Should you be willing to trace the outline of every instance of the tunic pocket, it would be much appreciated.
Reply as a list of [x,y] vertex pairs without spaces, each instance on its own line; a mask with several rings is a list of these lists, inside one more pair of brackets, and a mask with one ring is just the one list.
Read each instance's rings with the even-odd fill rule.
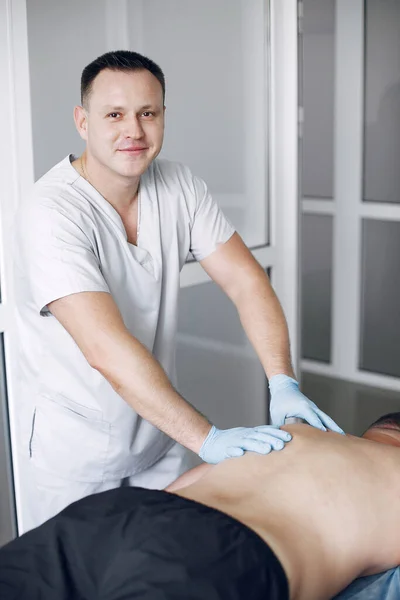
[[35,408],[30,445],[30,451],[31,459],[37,467],[63,478],[74,481],[89,482],[103,482],[104,473],[110,438],[111,425],[103,420],[101,411],[87,407],[58,394],[53,397],[42,395],[38,397]]

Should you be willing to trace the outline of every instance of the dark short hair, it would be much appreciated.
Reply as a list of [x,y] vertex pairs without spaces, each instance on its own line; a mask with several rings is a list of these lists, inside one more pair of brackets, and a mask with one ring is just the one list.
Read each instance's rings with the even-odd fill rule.
[[119,50],[106,53],[97,58],[84,68],[81,78],[81,102],[83,106],[86,103],[91,92],[93,81],[101,71],[106,69],[129,72],[130,71],[147,70],[154,75],[161,84],[163,95],[163,102],[165,99],[165,78],[162,70],[154,61],[136,52],[125,50]]
[[389,413],[381,417],[374,422],[368,429],[377,428],[381,428],[392,429],[400,431],[400,412],[393,413]]

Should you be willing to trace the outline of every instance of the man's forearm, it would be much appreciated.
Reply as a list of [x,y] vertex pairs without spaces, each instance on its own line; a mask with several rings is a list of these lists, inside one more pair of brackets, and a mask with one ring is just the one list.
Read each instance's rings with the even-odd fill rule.
[[211,427],[209,421],[176,392],[161,366],[148,350],[137,340],[128,333],[115,339],[109,339],[102,345],[104,349],[92,366],[98,370],[109,382],[117,393],[140,415],[162,431],[190,450],[198,453]]
[[265,274],[261,268],[258,276],[235,299],[235,305],[238,311],[242,325],[260,360],[269,379],[276,374],[286,374],[291,377],[295,377],[290,358],[290,345],[287,324],[284,314],[278,299]]

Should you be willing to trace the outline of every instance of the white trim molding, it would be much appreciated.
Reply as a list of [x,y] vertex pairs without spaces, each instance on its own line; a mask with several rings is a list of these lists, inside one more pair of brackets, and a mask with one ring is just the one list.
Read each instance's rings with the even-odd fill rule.
[[[400,221],[400,204],[392,204],[380,202],[367,202],[363,201],[357,203],[356,210],[359,217],[368,219],[394,221]],[[335,216],[337,212],[337,206],[334,200],[326,200],[303,197],[302,202],[302,214],[329,215]]]
[[334,215],[336,212],[336,208],[334,200],[325,200],[315,199],[303,198],[302,203],[302,214],[309,214]]
[[373,203],[369,202],[363,202],[359,204],[360,208],[360,215],[362,218],[369,219],[389,221],[400,221],[400,204]]
[[334,156],[334,180],[336,211],[334,222],[333,285],[333,312],[332,353],[334,369],[338,377],[351,379],[358,363],[361,247],[361,224],[357,205],[362,201],[363,111],[363,91],[364,37],[363,0],[336,0],[336,34],[335,57],[336,70]]
[[299,199],[298,176],[298,12],[297,0],[271,0],[271,101],[270,124],[270,177],[271,243],[276,251],[276,261],[273,266],[273,284],[287,318],[291,343],[293,364],[296,371],[299,358],[299,261]]

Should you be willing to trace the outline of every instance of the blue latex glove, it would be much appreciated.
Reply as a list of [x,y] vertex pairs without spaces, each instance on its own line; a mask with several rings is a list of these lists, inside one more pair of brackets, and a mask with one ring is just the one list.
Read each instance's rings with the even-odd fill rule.
[[284,424],[286,418],[293,417],[300,418],[308,422],[311,426],[325,431],[328,429],[341,434],[345,433],[329,416],[322,411],[299,390],[298,382],[292,378],[284,374],[280,374],[272,377],[269,381],[269,386],[271,394],[270,410],[271,416],[271,420],[274,426],[278,427]]
[[289,433],[280,430],[270,425],[265,425],[252,428],[241,427],[224,430],[220,430],[213,426],[202,445],[199,455],[206,463],[216,464],[227,458],[238,457],[243,455],[245,451],[250,451],[262,454],[267,454],[272,450],[281,450],[284,446],[286,442],[290,441],[292,437]]

